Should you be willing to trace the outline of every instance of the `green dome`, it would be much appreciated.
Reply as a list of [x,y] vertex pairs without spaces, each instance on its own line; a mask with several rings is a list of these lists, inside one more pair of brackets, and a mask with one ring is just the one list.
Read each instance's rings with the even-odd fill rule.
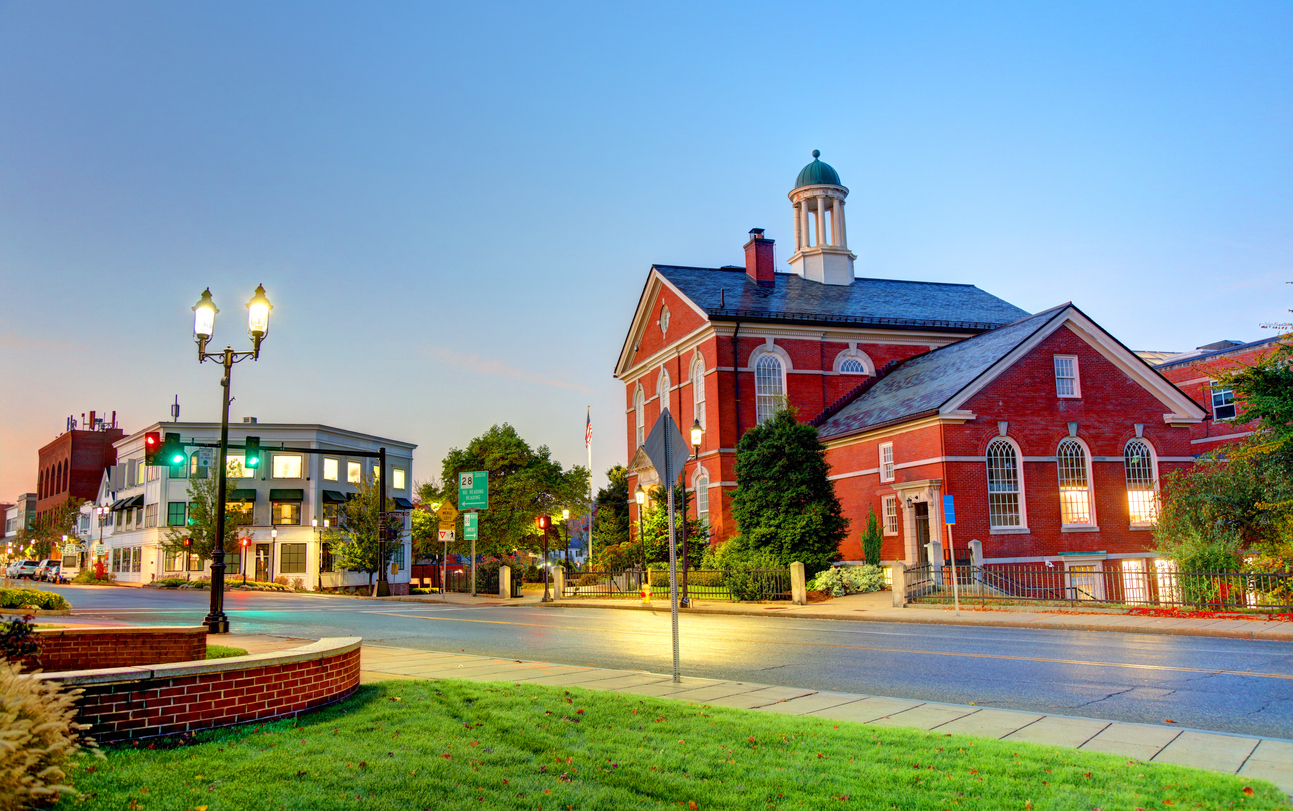
[[829,185],[842,186],[838,173],[829,165],[819,160],[820,152],[814,148],[812,152],[814,160],[800,171],[796,181],[795,188],[813,185]]

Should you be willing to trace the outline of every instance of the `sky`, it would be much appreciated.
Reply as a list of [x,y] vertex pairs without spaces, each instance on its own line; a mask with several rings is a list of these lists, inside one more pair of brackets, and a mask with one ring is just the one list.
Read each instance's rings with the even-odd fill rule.
[[786,245],[794,238],[788,191],[815,147],[848,185],[848,231],[858,276],[970,283],[1033,312],[1070,300],[1133,349],[1184,350],[1220,339],[1259,340],[1293,305],[1293,6],[1293,2],[925,3],[646,3],[8,2],[0,0],[0,501],[35,488],[37,449],[65,429],[67,415],[114,411],[128,433],[165,418],[176,395],[185,420],[219,420],[219,367],[196,362],[191,307],[208,286],[218,307],[215,347],[248,348],[244,305],[260,283],[275,306],[260,360],[234,367],[232,419],[328,424],[416,443],[414,479],[438,478],[443,454],[503,421],[568,465],[585,464],[585,409],[593,413],[595,482],[626,457],[624,393],[612,370],[651,263],[739,266],[750,227]]

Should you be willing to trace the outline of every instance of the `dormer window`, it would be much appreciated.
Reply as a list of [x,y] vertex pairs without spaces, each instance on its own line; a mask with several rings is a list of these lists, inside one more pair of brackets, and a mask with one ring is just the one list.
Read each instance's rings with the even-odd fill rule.
[[1057,397],[1062,398],[1080,398],[1080,387],[1078,359],[1075,355],[1054,355],[1054,365]]

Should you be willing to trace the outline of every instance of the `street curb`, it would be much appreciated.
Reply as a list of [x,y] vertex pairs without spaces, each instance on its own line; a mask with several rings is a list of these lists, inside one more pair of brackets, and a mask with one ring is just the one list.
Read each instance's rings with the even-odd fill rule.
[[[679,608],[679,613],[775,618],[811,619],[856,622],[883,622],[972,627],[1000,627],[1133,633],[1155,635],[1171,635],[1242,639],[1262,641],[1293,642],[1293,632],[1261,635],[1251,631],[1211,629],[1154,628],[1149,626],[1123,627],[1094,624],[1090,625],[1052,622],[1014,622],[1007,620],[997,620],[978,622],[959,622],[954,619],[883,617],[848,617],[831,614],[809,613],[780,614],[765,612],[692,608]],[[604,605],[556,602],[537,605],[548,608],[590,608],[620,610],[666,612],[670,610],[669,606]]]

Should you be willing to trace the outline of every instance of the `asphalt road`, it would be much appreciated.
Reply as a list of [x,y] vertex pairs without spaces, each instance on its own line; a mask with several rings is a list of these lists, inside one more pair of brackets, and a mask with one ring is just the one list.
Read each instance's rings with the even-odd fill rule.
[[[704,615],[685,615],[680,619],[682,671],[687,675],[1080,716],[1160,725],[1168,719],[1183,727],[1293,739],[1293,645],[1277,642],[1162,635]],[[672,667],[668,613],[527,606],[450,606],[335,597],[236,592],[225,596],[232,632],[306,637],[362,636],[367,644],[467,653],[578,665],[669,672]],[[52,587],[69,599],[78,618],[146,625],[199,623],[207,611],[208,592],[92,587]]]

